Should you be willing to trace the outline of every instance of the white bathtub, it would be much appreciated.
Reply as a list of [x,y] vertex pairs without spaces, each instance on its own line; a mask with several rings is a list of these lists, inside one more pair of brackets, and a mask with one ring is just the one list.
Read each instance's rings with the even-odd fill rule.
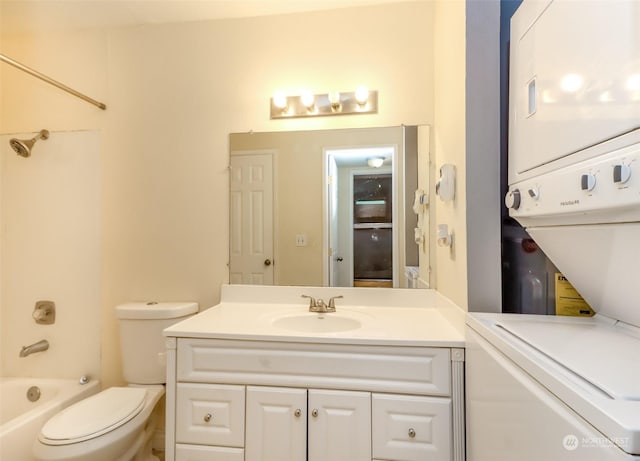
[[[92,381],[87,384],[82,385],[76,380],[29,378],[0,378],[0,460],[15,461],[30,461],[34,459],[31,453],[33,443],[44,423],[63,408],[99,391],[99,381]],[[40,390],[40,398],[34,402],[28,401],[27,392],[31,386],[37,386]]]

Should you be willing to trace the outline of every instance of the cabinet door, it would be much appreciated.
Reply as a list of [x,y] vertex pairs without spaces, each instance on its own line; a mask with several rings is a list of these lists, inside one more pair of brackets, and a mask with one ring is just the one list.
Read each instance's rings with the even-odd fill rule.
[[302,389],[247,386],[245,461],[306,461],[307,399],[307,391]]
[[309,456],[308,461],[371,461],[371,403],[370,392],[360,392],[320,390],[309,390],[308,444]]

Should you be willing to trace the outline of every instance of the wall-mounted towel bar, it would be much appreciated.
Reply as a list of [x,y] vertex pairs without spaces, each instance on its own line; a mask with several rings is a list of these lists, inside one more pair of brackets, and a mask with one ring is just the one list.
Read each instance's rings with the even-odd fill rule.
[[106,110],[106,105],[83,94],[47,76],[16,61],[0,53],[0,60],[44,81],[65,91],[98,107],[103,110]]

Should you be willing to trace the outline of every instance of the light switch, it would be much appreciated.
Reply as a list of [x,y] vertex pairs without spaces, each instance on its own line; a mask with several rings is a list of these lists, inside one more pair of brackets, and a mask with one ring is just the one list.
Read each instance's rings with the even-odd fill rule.
[[307,246],[307,238],[306,234],[296,234],[296,246],[301,247]]

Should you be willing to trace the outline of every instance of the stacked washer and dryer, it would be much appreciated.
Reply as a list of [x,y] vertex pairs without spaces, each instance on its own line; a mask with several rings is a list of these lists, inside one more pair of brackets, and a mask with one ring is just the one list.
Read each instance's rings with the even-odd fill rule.
[[636,0],[550,0],[538,1],[524,0],[512,19],[510,61],[509,156],[509,188],[505,201],[510,211],[597,313],[589,318],[503,314],[470,313],[467,322],[467,347],[466,392],[468,435],[467,454],[469,461],[566,461],[640,461],[640,3]]

